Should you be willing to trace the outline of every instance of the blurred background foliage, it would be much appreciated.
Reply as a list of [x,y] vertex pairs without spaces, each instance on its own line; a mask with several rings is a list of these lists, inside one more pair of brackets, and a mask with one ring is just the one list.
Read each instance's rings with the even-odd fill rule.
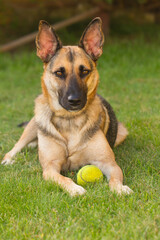
[[61,1],[53,0],[0,0],[0,44],[3,44],[22,36],[30,33],[37,30],[38,23],[40,19],[44,19],[53,24],[63,19],[66,19],[75,15],[81,13],[90,9],[94,7],[98,6],[104,11],[108,14],[110,21],[117,19],[126,17],[140,24],[146,22],[153,22],[160,23],[160,0],[80,0],[59,0]]

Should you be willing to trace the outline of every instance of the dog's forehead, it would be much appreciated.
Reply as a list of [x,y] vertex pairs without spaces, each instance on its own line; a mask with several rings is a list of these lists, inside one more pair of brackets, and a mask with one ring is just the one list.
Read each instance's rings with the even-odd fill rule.
[[77,46],[65,46],[60,49],[51,61],[50,66],[52,68],[53,68],[57,67],[62,66],[66,67],[72,65],[72,66],[75,65],[75,66],[84,65],[89,68],[92,66],[93,68],[94,63],[91,58],[87,55],[83,49]]

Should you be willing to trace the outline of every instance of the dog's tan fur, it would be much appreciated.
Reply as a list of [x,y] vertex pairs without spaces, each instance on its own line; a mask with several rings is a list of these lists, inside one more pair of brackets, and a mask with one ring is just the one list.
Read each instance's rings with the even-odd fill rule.
[[[13,162],[12,158],[25,146],[38,138],[39,159],[43,170],[43,175],[44,179],[53,181],[57,183],[64,189],[69,192],[71,196],[84,194],[86,189],[74,183],[71,179],[61,175],[61,171],[71,170],[76,169],[87,164],[93,164],[100,168],[107,177],[109,181],[109,185],[112,191],[119,193],[130,193],[131,191],[129,187],[123,185],[123,175],[121,170],[115,160],[114,154],[106,138],[106,136],[109,126],[110,120],[107,109],[103,105],[100,99],[96,94],[99,78],[98,72],[96,66],[96,60],[102,54],[103,35],[101,32],[101,23],[98,18],[95,22],[90,24],[81,41],[82,46],[70,46],[62,47],[60,42],[47,26],[41,22],[37,39],[37,53],[44,62],[44,72],[41,81],[42,93],[35,101],[35,115],[24,130],[23,134],[12,150],[6,154],[2,162],[4,164],[8,164]],[[71,111],[64,108],[60,103],[58,97],[60,89],[68,88],[73,71],[80,88],[86,87],[87,91],[87,100],[85,106],[81,109],[77,111]],[[120,144],[126,137],[128,133],[125,127],[120,122],[118,125],[118,132],[115,145]],[[52,75],[62,64],[66,71],[67,76],[65,81]],[[82,80],[79,75],[79,66],[83,63],[86,69],[90,69],[92,64],[92,71]],[[90,41],[94,36],[99,42],[99,47],[90,45]],[[51,65],[51,59],[56,53],[55,45],[56,49],[59,43],[58,53]],[[46,42],[47,38],[52,38],[52,41]],[[75,57],[69,60],[69,54]],[[54,40],[54,46],[51,44]]]

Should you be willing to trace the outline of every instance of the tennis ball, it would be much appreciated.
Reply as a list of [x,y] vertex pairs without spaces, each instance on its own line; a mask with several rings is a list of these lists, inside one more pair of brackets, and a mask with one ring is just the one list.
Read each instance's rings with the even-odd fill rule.
[[79,171],[77,175],[77,183],[82,186],[86,185],[88,183],[93,183],[98,182],[103,180],[103,175],[100,169],[97,167],[93,165],[87,165],[83,167],[79,170]]

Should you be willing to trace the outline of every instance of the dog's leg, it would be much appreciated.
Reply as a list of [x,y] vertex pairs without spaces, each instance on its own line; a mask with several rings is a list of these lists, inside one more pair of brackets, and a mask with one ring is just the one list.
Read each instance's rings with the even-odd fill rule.
[[37,138],[37,127],[35,121],[35,120],[33,117],[30,122],[27,125],[23,132],[23,133],[20,138],[11,151],[8,152],[4,157],[1,163],[7,165],[7,164],[11,164],[15,161],[12,158],[24,147],[29,143],[33,141],[33,140]]
[[60,140],[59,143],[55,141],[55,139],[50,136],[45,136],[38,131],[38,139],[39,155],[39,159],[43,169],[43,178],[46,180],[50,180],[54,182],[64,189],[65,190],[72,196],[81,195],[85,193],[86,191],[84,188],[74,183],[71,179],[60,174],[61,168],[62,170],[62,165],[66,163],[67,159],[67,151],[64,146],[61,145]]
[[116,192],[120,194],[123,193],[128,194],[132,192],[132,191],[128,186],[124,186],[123,183],[123,175],[122,171],[118,165],[117,164],[115,160],[114,154],[108,143],[105,138],[104,134],[100,131],[92,138],[92,139],[89,143],[87,148],[89,161],[90,164],[93,164],[100,168],[104,175],[106,175],[106,176],[109,181],[109,185],[111,190]]
[[127,130],[121,122],[118,122],[118,129],[117,136],[114,146],[115,147],[122,143],[126,138],[128,134],[128,131]]
[[[55,164],[51,161],[47,168],[43,171],[43,176],[45,180],[49,180],[53,181],[57,184],[62,188],[68,192],[71,196],[83,195],[86,191],[84,188],[74,183],[71,179],[60,174],[59,170],[57,169]],[[55,162],[57,161],[55,160],[54,160]]]

